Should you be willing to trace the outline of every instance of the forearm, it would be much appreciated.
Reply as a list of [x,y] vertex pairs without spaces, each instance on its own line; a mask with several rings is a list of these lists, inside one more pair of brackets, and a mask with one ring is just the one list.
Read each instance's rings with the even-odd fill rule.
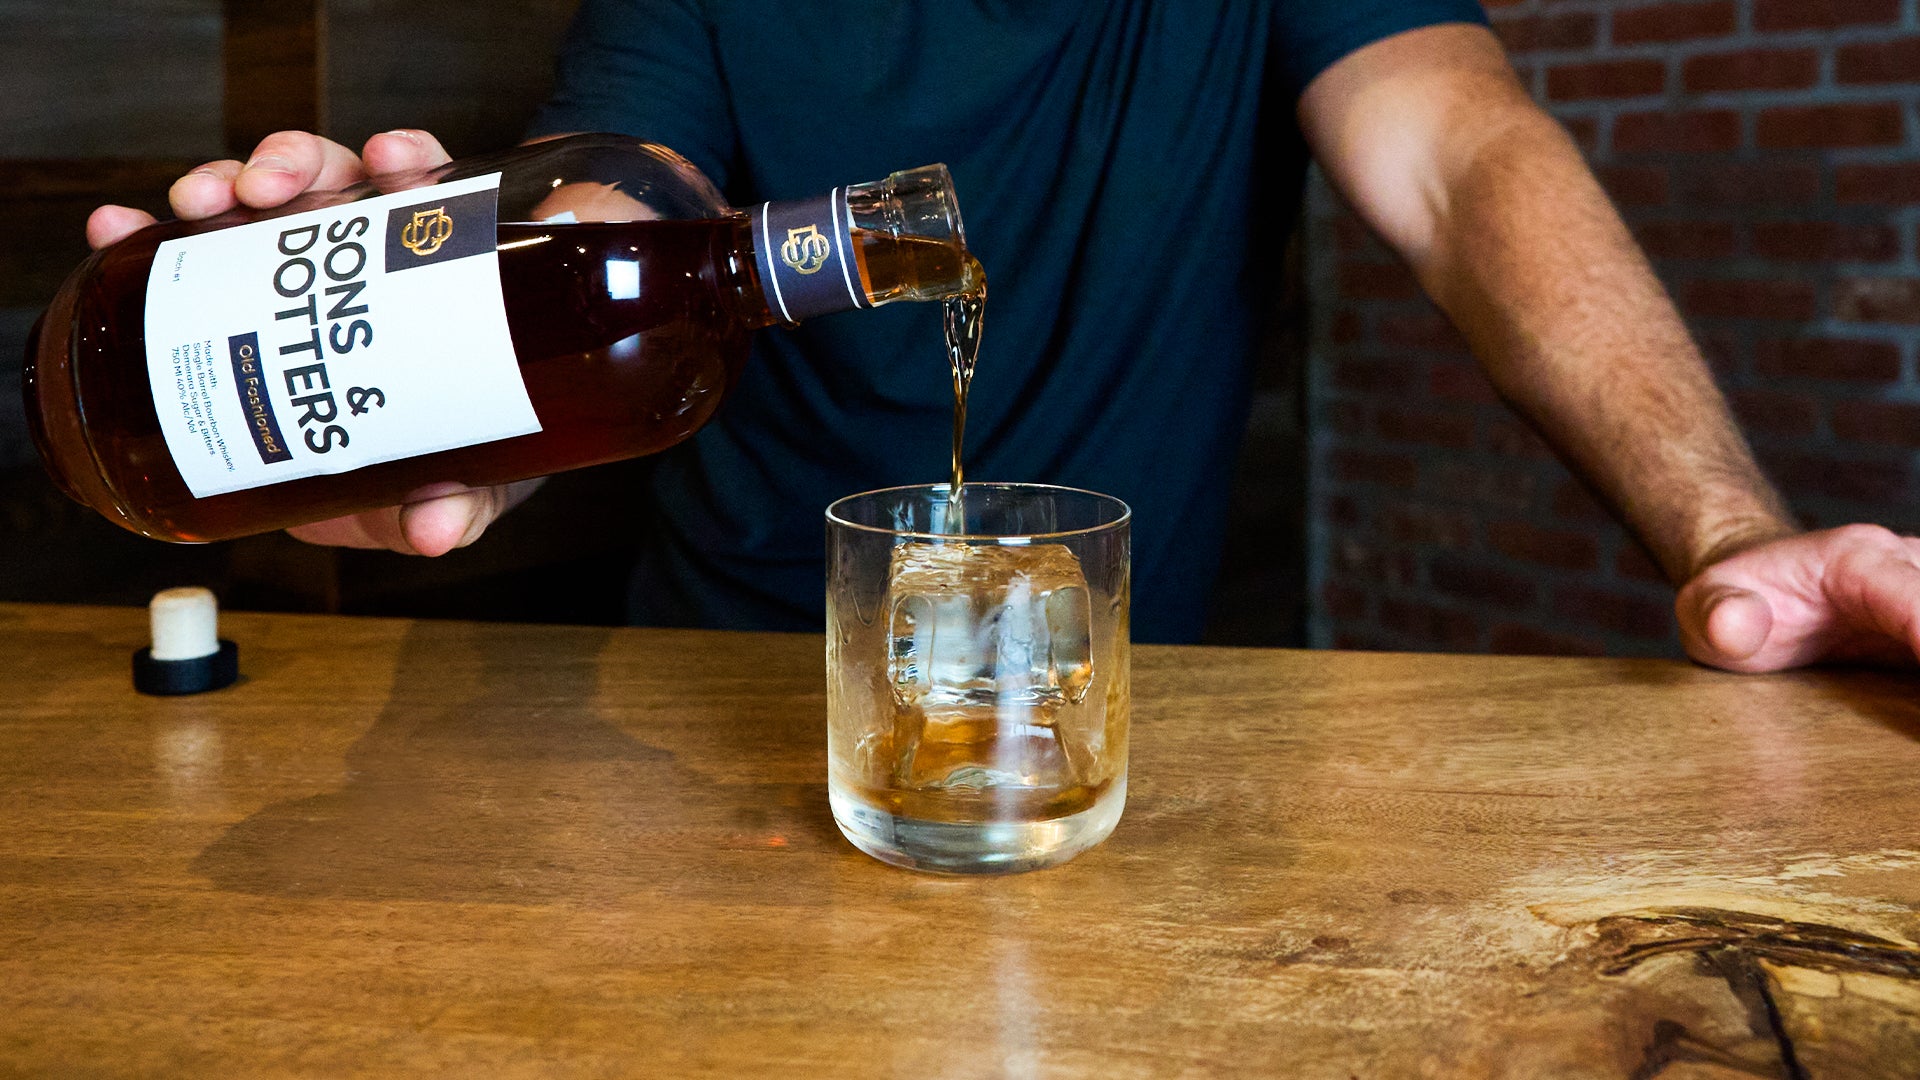
[[1342,59],[1311,83],[1299,106],[1303,129],[1333,181],[1381,236],[1408,261],[1431,296],[1463,330],[1497,388],[1622,515],[1677,583],[1716,558],[1794,530],[1783,505],[1755,463],[1674,308],[1566,134],[1527,97],[1492,34],[1477,26],[1438,25],[1384,39]]
[[1756,464],[1675,309],[1570,140],[1552,121],[1529,104],[1517,104],[1493,118],[1477,118],[1493,129],[1442,178],[1443,192],[1428,246],[1406,254],[1427,291],[1463,331],[1497,389],[1626,520],[1677,584],[1717,558],[1794,530],[1786,509]]

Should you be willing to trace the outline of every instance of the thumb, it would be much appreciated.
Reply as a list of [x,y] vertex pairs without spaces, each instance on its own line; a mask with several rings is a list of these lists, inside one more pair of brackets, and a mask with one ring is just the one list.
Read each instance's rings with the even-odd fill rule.
[[1699,584],[1683,590],[1676,603],[1676,616],[1687,651],[1697,661],[1714,666],[1733,667],[1756,656],[1765,644],[1773,629],[1773,612],[1765,597],[1754,591],[1727,584]]
[[437,556],[475,541],[497,514],[496,498],[493,489],[479,488],[455,491],[408,504],[401,509],[399,519],[401,533],[414,552],[428,556]]

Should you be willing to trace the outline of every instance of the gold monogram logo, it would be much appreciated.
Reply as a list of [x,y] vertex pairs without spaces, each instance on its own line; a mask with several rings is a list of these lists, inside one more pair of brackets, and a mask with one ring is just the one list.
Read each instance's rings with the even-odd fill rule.
[[830,240],[815,226],[809,225],[804,227],[789,229],[785,240],[780,249],[782,261],[799,274],[806,275],[817,272],[826,262],[831,252]]
[[403,229],[401,235],[402,244],[416,255],[422,257],[433,255],[453,234],[453,222],[441,206],[415,212],[412,219]]

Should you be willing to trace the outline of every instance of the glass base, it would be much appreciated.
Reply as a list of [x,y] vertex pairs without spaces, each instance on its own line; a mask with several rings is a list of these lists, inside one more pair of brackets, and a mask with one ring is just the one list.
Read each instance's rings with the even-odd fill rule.
[[950,874],[1004,874],[1039,869],[1064,863],[1108,837],[1118,822],[1125,804],[1126,780],[1124,773],[1086,810],[1061,818],[1031,822],[956,823],[904,818],[862,802],[829,784],[829,801],[835,821],[843,835],[860,850],[886,863],[920,871]]

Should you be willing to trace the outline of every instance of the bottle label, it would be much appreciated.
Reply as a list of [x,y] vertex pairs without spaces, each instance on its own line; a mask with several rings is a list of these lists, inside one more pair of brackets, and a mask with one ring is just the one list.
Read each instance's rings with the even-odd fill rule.
[[771,308],[787,322],[794,323],[811,316],[870,306],[852,248],[852,220],[843,188],[837,188],[824,197],[800,201],[763,203],[751,213],[756,256]]
[[172,459],[194,497],[205,497],[540,431],[510,340],[496,252],[498,172],[179,239],[160,244],[150,276],[145,321],[148,369],[157,413]]

